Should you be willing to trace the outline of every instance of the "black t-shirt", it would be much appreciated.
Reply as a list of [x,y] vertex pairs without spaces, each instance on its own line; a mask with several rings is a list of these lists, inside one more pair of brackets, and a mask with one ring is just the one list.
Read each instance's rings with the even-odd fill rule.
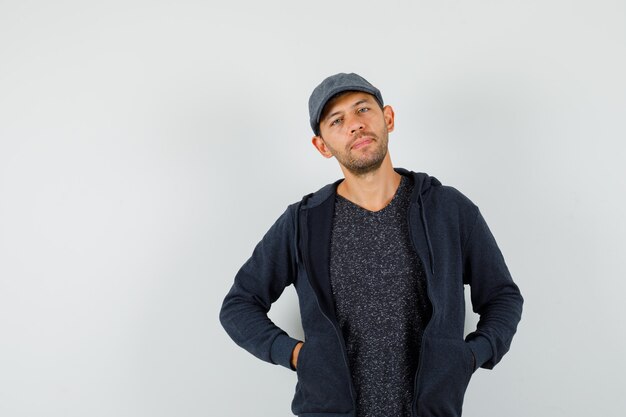
[[381,210],[374,212],[365,209],[338,195],[336,199],[331,240],[330,275],[337,316],[345,341],[353,381],[357,394],[357,417],[410,417],[414,388],[414,379],[418,364],[421,339],[425,327],[431,315],[431,306],[426,293],[425,275],[423,266],[410,241],[408,222],[408,208],[413,185],[410,179],[404,176],[391,202]]

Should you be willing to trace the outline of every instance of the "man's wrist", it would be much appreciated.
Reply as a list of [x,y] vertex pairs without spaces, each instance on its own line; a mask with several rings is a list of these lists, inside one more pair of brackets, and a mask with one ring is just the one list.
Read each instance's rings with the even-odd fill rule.
[[294,348],[292,352],[291,359],[291,366],[293,370],[297,369],[297,365],[298,357],[301,347],[302,349],[303,342],[298,342]]

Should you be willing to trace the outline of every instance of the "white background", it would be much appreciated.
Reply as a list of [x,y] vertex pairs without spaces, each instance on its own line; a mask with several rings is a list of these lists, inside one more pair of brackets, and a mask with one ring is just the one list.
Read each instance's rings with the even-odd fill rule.
[[[289,416],[296,373],[258,360],[234,344],[219,325],[218,310],[235,274],[264,233],[288,204],[342,176],[335,160],[324,160],[310,144],[307,107],[309,93],[324,77],[337,72],[358,72],[378,87],[396,112],[396,130],[389,139],[393,165],[428,173],[462,191],[480,207],[526,300],[523,318],[510,352],[494,370],[478,370],[466,394],[465,416],[622,416],[626,406],[623,381],[626,370],[626,286],[624,205],[626,198],[626,5],[622,0],[572,1],[230,1],[0,1],[0,416],[75,416]],[[270,313],[273,319],[296,337],[301,337],[295,292],[290,286]]]

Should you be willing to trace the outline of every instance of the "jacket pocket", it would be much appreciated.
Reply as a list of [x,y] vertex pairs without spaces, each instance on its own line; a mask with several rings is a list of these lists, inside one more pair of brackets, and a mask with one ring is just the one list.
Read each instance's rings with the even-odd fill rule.
[[418,376],[417,394],[417,412],[420,417],[432,417],[436,416],[455,417],[461,416],[464,395],[473,371],[473,355],[467,343],[462,339],[430,338],[423,338],[423,346],[420,372]]
[[296,372],[298,380],[294,397],[292,403],[292,412],[297,415],[308,413],[344,413],[352,410],[352,404],[349,381],[347,377],[347,371],[343,365],[343,358],[337,355],[336,349],[331,349],[332,343],[317,343],[306,339],[298,355],[298,361],[296,365]]
[[305,355],[306,347],[307,349],[309,344],[310,343],[307,342],[303,343],[298,354],[298,356],[296,364],[296,373],[298,376],[298,380],[300,380],[301,376],[304,371],[303,370]]

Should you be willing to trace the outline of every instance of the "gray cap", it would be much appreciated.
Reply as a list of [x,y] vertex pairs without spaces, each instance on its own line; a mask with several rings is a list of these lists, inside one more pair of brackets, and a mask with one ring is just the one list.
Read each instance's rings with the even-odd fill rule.
[[319,120],[324,107],[331,98],[340,93],[348,91],[356,91],[368,93],[374,96],[381,106],[384,106],[382,95],[379,90],[362,77],[357,74],[353,73],[348,74],[344,73],[339,73],[326,78],[313,91],[309,99],[309,104],[310,124],[315,134],[319,135]]

